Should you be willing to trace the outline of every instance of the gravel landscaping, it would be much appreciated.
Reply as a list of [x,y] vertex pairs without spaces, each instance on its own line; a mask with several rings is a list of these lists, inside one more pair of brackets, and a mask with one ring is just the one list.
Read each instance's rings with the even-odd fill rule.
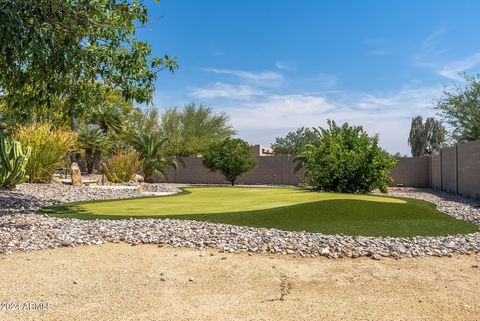
[[[98,244],[109,242],[124,242],[134,245],[144,243],[164,244],[176,247],[214,248],[228,252],[252,252],[294,254],[298,256],[325,256],[331,258],[369,256],[376,260],[382,257],[412,257],[428,255],[433,256],[451,256],[456,253],[467,254],[480,253],[480,232],[467,235],[436,237],[385,238],[332,235],[324,235],[316,233],[288,232],[272,229],[263,229],[204,222],[153,219],[105,220],[93,220],[63,219],[34,214],[34,211],[43,206],[75,201],[135,197],[147,195],[131,190],[90,187],[76,188],[69,186],[55,184],[51,185],[23,184],[15,191],[0,191],[0,253],[10,254],[14,251],[26,251],[67,246]],[[438,205],[439,209],[452,216],[480,225],[480,203],[445,193],[425,189],[392,188],[389,193],[392,196],[417,198],[433,202]],[[177,192],[179,185],[167,184],[143,184],[143,190],[149,192]]]

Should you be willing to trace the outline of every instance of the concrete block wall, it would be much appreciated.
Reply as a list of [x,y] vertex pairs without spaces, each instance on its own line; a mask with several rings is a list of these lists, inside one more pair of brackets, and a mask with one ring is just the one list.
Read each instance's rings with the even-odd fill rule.
[[[442,150],[440,154],[429,157],[411,157],[399,158],[396,166],[391,173],[393,180],[392,186],[425,187],[429,187],[453,193],[480,200],[480,140],[456,146]],[[294,172],[295,165],[293,156],[257,156],[258,166],[240,177],[237,182],[241,184],[265,184],[296,185],[306,180],[304,171]],[[162,181],[177,183],[227,184],[222,175],[210,171],[203,166],[201,157],[183,157],[179,169],[167,168],[167,179]]]
[[441,189],[442,182],[440,181],[442,180],[441,175],[442,170],[441,167],[441,160],[440,155],[436,155],[431,157],[430,158],[430,168],[431,166],[430,175],[431,175],[430,180],[430,186],[433,188],[437,189]]
[[[252,170],[244,174],[237,179],[237,184],[269,184],[292,185],[297,185],[305,181],[305,173],[302,169],[297,172],[294,171],[295,165],[293,156],[286,156],[281,155],[277,156],[265,156],[255,157],[257,161],[257,166]],[[203,157],[181,157],[179,163],[179,167],[176,171],[170,167],[166,169],[167,178],[162,181],[173,183],[219,184],[226,184],[228,183],[221,174],[209,170],[202,165]]]
[[480,200],[480,139],[469,143],[458,145],[458,194],[475,199]]
[[430,187],[430,159],[427,155],[426,157],[402,157],[397,159],[396,167],[392,170],[391,175],[393,179],[392,186],[426,187]]
[[443,149],[440,154],[441,164],[441,180],[440,189],[447,192],[453,193],[457,193],[457,148],[455,145],[454,147]]

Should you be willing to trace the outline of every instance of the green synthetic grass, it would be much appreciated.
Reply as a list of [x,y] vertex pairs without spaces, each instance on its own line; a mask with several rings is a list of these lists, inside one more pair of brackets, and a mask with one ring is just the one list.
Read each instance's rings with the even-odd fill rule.
[[183,193],[169,196],[134,199],[66,204],[44,208],[40,212],[59,217],[89,219],[162,218],[168,218],[215,222],[245,226],[275,228],[288,231],[297,231],[318,232],[326,234],[362,235],[367,236],[434,236],[471,233],[478,231],[477,226],[468,222],[456,219],[438,211],[434,204],[419,200],[355,194],[328,193],[284,188],[250,188],[209,187],[205,188],[186,188]]

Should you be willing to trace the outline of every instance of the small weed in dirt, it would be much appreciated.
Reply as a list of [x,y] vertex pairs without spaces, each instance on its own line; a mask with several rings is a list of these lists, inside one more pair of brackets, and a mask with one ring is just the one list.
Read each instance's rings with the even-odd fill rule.
[[291,281],[289,277],[286,275],[282,274],[279,278],[280,282],[280,296],[279,300],[283,301],[287,295],[289,295],[291,290],[293,286]]

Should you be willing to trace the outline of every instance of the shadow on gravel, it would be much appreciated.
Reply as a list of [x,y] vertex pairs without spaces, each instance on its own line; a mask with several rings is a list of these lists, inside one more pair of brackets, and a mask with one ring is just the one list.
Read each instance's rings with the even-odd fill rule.
[[54,200],[49,200],[44,198],[40,198],[32,195],[26,195],[22,193],[16,191],[12,191],[4,189],[0,189],[0,216],[10,215],[17,214],[34,213],[37,209],[42,207],[49,203],[54,203]]

